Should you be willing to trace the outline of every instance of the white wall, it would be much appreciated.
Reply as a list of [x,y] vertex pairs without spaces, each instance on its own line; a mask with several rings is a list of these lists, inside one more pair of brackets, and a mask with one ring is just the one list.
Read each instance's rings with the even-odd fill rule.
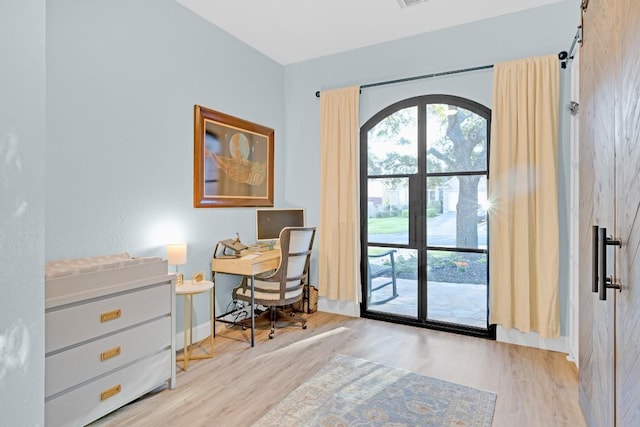
[[[320,155],[319,134],[319,101],[314,94],[318,90],[364,84],[490,64],[513,59],[552,54],[568,49],[575,34],[578,17],[578,8],[575,0],[568,0],[563,2],[387,43],[290,65],[285,68],[286,139],[290,142],[284,162],[287,167],[305,159],[318,159]],[[360,103],[360,119],[362,124],[378,111],[399,100],[425,94],[451,94],[469,98],[491,108],[492,102],[492,71],[488,70],[398,84],[362,89]],[[316,221],[320,203],[320,163],[308,160],[307,165],[307,180],[287,180],[286,192],[288,200],[308,207],[309,217]],[[560,273],[562,334],[566,334],[567,312],[567,280],[568,247],[561,245]],[[357,307],[341,305],[328,301],[319,301],[321,309],[349,314],[358,313]],[[567,143],[564,130],[560,158],[561,186],[568,186],[565,173],[569,160],[563,145]],[[561,191],[560,210],[561,226],[566,225],[567,208],[566,191]]]
[[8,0],[0,2],[0,257],[2,264],[0,271],[0,381],[0,424],[10,426],[40,426],[44,424],[44,233],[44,202],[45,94],[45,1]]
[[[193,271],[210,271],[210,260],[216,241],[234,236],[237,231],[246,242],[255,240],[255,208],[193,209],[193,107],[197,104],[275,129],[275,206],[286,205],[283,166],[287,144],[284,138],[283,67],[255,51],[172,0],[105,1],[51,0],[47,3],[47,103],[46,260],[115,253],[126,251],[136,256],[165,256],[165,243],[182,239],[188,243],[188,264],[179,268],[188,278]],[[231,299],[231,288],[235,280],[228,276],[218,281],[217,312],[221,313]],[[196,296],[196,324],[209,320],[207,296]],[[182,332],[182,298],[177,298],[177,330]]]

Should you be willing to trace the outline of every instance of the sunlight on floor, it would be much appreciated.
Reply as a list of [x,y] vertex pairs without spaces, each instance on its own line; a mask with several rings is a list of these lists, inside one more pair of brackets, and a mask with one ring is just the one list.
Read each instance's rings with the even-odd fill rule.
[[303,348],[308,347],[311,343],[322,340],[330,336],[339,334],[345,332],[349,330],[349,328],[343,327],[339,327],[329,331],[325,332],[293,343],[281,348],[275,350],[257,357],[256,360],[267,357],[271,357],[274,355],[284,352],[290,352],[298,348]]

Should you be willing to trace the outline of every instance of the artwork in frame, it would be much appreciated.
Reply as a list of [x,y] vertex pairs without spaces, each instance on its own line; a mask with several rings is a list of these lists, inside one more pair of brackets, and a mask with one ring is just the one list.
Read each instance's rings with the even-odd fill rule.
[[215,207],[273,207],[274,136],[274,130],[270,128],[197,105],[194,108],[194,208]]

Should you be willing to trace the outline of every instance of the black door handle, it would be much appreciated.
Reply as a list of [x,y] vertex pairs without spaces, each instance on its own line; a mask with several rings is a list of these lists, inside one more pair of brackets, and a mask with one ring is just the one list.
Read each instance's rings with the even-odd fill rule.
[[592,228],[592,292],[597,293],[598,291],[598,279],[599,281],[598,272],[598,262],[599,258],[598,254],[599,246],[599,235],[598,237],[599,230],[599,226],[595,225]]
[[621,240],[607,237],[606,232],[606,228],[603,226],[600,230],[600,275],[599,298],[601,300],[606,300],[606,288],[620,289],[620,285],[614,282],[613,277],[607,277],[607,246],[612,245],[621,247]]
[[606,289],[607,279],[606,275],[607,269],[607,243],[606,228],[604,227],[600,229],[600,253],[600,279],[599,300],[606,300]]

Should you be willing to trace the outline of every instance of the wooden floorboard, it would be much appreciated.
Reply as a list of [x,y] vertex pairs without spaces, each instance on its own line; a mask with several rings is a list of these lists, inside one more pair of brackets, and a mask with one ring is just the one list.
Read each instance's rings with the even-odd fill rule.
[[169,426],[178,425],[201,426],[250,426],[273,406],[313,374],[335,354],[348,355],[493,392],[498,394],[493,426],[585,426],[578,404],[578,385],[577,372],[573,364],[567,361],[564,354],[464,336],[360,318],[354,318],[318,312],[308,316],[308,328],[304,330],[297,326],[277,330],[275,338],[270,341],[267,328],[260,326],[256,332],[256,347],[249,347],[249,332],[218,323],[214,358],[192,361],[186,373],[177,367],[177,388],[151,394],[95,422],[96,426]]

